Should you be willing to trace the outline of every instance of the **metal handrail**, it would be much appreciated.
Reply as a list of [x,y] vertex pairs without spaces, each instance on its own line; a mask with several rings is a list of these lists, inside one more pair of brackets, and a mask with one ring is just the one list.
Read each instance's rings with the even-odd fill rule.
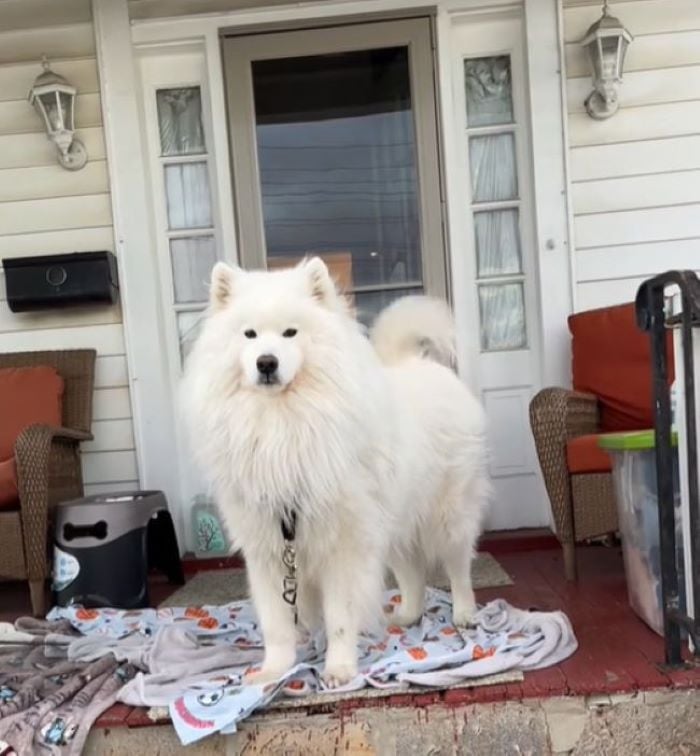
[[[673,461],[670,390],[668,379],[669,370],[666,347],[666,330],[671,325],[680,327],[683,350],[683,368],[685,399],[685,424],[687,432],[687,453],[690,518],[690,559],[693,568],[691,578],[695,615],[700,611],[700,524],[698,464],[697,413],[695,399],[695,384],[692,327],[700,325],[700,279],[693,271],[669,271],[646,281],[639,287],[636,297],[636,313],[639,327],[650,334],[652,357],[654,407],[656,442],[655,447],[659,512],[660,543],[665,652],[666,665],[677,666],[683,663],[681,647],[681,629],[685,630],[692,638],[695,655],[700,655],[700,622],[681,611],[678,569],[676,559],[676,538],[673,481]],[[665,311],[665,288],[676,285],[680,290],[682,311],[678,317],[668,318]]]

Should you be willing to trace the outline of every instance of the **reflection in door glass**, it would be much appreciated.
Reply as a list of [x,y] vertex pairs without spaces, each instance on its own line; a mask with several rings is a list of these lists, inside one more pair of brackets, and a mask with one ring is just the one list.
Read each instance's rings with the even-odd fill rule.
[[513,111],[510,57],[506,55],[486,57],[465,60],[465,79],[468,121],[469,128],[499,124],[513,123]]
[[199,86],[173,89],[159,89],[156,94],[157,101],[158,119],[162,155],[166,156],[175,155],[187,155],[203,153],[205,149],[204,137],[201,114],[201,95]]
[[382,291],[387,286],[405,284],[407,289],[420,290],[422,282],[417,160],[407,47],[259,61],[252,63],[259,163],[267,255],[271,267],[294,262],[305,255],[320,254],[329,258],[348,289]]

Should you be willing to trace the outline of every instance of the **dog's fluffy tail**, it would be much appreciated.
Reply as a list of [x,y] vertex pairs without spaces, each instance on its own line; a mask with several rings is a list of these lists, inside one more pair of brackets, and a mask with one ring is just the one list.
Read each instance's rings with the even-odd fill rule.
[[456,369],[456,350],[453,318],[447,304],[440,300],[424,296],[408,296],[397,300],[380,313],[371,331],[371,340],[381,360],[388,365],[395,364],[410,357],[423,357],[431,359],[452,369]]

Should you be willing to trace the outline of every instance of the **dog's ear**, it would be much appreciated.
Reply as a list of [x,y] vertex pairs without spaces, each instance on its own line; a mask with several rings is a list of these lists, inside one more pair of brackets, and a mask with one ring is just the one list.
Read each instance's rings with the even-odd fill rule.
[[303,270],[307,278],[311,296],[322,304],[330,307],[337,299],[337,292],[335,286],[325,262],[319,257],[313,257],[302,262],[300,266]]
[[210,289],[210,304],[213,309],[218,310],[223,309],[231,300],[233,296],[235,282],[239,269],[234,268],[222,262],[217,262],[212,270]]

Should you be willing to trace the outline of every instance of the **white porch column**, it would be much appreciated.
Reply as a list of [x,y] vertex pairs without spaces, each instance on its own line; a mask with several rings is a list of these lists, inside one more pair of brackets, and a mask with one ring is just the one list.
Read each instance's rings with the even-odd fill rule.
[[139,112],[137,102],[137,79],[130,29],[127,0],[92,0],[101,91],[103,120],[109,170],[116,252],[118,259],[136,450],[141,488],[155,488],[165,492],[173,514],[181,549],[185,544],[177,474],[172,468],[177,459],[175,427],[172,409],[173,403],[164,350],[159,350],[161,309],[158,290],[151,285],[158,280],[151,229],[150,197],[147,190]]
[[573,309],[572,256],[573,239],[569,238],[568,180],[566,173],[568,143],[566,139],[566,105],[563,101],[561,46],[559,18],[561,0],[524,0],[526,21],[526,45],[534,162],[533,166],[535,195],[537,269],[539,278],[542,356],[542,385],[570,386],[570,340],[566,320]]

